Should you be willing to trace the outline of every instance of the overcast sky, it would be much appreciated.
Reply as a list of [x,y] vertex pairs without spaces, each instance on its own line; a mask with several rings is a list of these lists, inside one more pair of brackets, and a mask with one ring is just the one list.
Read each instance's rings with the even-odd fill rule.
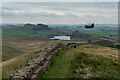
[[118,3],[116,2],[4,2],[2,5],[2,13],[3,23],[37,23],[55,24],[83,24],[93,22],[100,24],[117,24],[118,22]]

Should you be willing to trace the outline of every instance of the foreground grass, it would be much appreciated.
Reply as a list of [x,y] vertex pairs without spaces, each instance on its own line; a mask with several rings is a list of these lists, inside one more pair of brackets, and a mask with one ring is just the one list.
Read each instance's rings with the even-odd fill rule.
[[36,57],[34,56],[40,52],[40,50],[30,53],[27,53],[20,56],[16,58],[10,60],[2,63],[2,78],[8,78],[10,75],[11,74],[16,70],[25,65],[31,58]]
[[74,71],[74,78],[89,79],[93,79],[95,78],[100,79],[104,78],[103,79],[111,80],[118,79],[118,64],[115,62],[114,62],[110,59],[104,57],[100,55],[99,56],[97,55],[90,54],[84,53],[80,53],[79,56],[78,55],[72,63]]
[[[98,79],[105,78],[105,79],[111,79],[112,80],[113,79],[114,80],[113,78],[116,78],[117,79],[118,78],[118,68],[117,67],[118,67],[118,64],[117,64],[117,58],[115,56],[111,55],[112,54],[112,50],[111,50],[111,53],[110,52],[107,52],[107,50],[109,51],[109,48],[107,49],[106,47],[98,46],[97,45],[83,45],[76,48],[72,48],[68,50],[63,50],[62,52],[59,53],[59,55],[54,58],[54,60],[52,62],[49,68],[48,68],[48,71],[44,74],[41,77],[43,78],[81,78],[81,79],[92,79],[92,78],[98,78]],[[94,53],[96,49],[96,52],[100,49],[105,49],[103,50],[104,52],[102,52],[102,53],[100,52],[101,54],[96,54],[96,53]],[[89,51],[89,50],[87,52],[83,52],[85,48],[86,49],[86,48],[89,49],[89,48],[92,48],[92,51],[91,50]],[[110,56],[113,56],[113,57],[110,57],[108,56],[108,53]],[[116,52],[116,51],[113,51],[113,52]],[[104,53],[102,56],[102,53]],[[107,55],[104,55],[104,54],[107,54]],[[92,52],[91,54],[90,52]],[[92,51],[93,51],[93,52]]]
[[72,74],[73,70],[71,69],[72,65],[71,66],[71,61],[74,60],[75,56],[76,55],[78,54],[74,54],[74,51],[73,47],[70,51],[70,53],[69,55],[69,51],[65,50],[64,50],[56,57],[55,58],[52,62],[49,68],[48,67],[48,71],[43,75],[42,74],[42,78],[72,78]]

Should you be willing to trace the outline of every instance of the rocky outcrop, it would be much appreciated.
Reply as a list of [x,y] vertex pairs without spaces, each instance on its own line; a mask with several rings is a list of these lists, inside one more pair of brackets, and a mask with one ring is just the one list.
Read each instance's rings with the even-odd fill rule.
[[28,24],[26,24],[22,26],[17,28],[19,30],[21,30],[24,31],[22,30],[27,31],[34,31],[47,30],[51,30],[51,29],[48,25],[42,24],[36,24],[38,25],[34,24],[26,23]]
[[74,31],[71,35],[70,39],[74,41],[79,41],[91,43],[96,42],[102,39],[99,38],[101,37],[95,36],[97,35],[92,35],[84,33],[78,31]]
[[54,56],[55,57],[58,53],[59,52],[63,49],[61,48],[65,48],[66,46],[61,43],[57,43],[59,44],[55,44],[50,47],[52,48],[47,48],[45,49],[41,52],[36,55],[35,58],[31,59],[25,66],[20,69],[15,71],[14,74],[13,73],[10,77],[11,80],[15,78],[20,79],[36,78],[40,77],[46,70],[48,67],[50,63]]
[[35,28],[34,26],[32,30],[34,31],[43,30],[52,30],[47,26],[49,25],[41,24],[37,24],[37,26]]

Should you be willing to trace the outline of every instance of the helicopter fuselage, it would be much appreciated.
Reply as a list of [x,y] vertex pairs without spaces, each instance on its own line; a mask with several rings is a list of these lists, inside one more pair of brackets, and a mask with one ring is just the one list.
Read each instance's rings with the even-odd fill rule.
[[94,28],[94,23],[90,25],[91,26],[85,25],[85,28]]

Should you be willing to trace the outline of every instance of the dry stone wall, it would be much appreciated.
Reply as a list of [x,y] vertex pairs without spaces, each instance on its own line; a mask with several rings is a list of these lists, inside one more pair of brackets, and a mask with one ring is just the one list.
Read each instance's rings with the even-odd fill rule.
[[59,51],[63,49],[61,48],[64,48],[66,46],[61,43],[57,43],[59,44],[54,44],[50,47],[52,48],[47,48],[45,49],[41,52],[36,55],[35,58],[31,59],[25,66],[20,69],[15,71],[15,73],[10,76],[10,79],[17,78],[24,78],[22,79],[29,78],[37,78],[45,72],[50,63],[54,56],[56,56]]
[[9,79],[11,80],[16,79],[24,80],[25,79],[38,78],[45,72],[51,62],[54,56],[55,57],[58,53],[59,52],[64,48],[70,48],[71,46],[75,46],[79,44],[69,44],[65,45],[61,43],[57,43],[59,44],[54,44],[50,46],[52,47],[48,48],[44,49],[44,50],[36,55],[35,58],[31,59],[29,62],[28,61],[26,65],[18,70],[15,71],[14,74],[11,75]]

